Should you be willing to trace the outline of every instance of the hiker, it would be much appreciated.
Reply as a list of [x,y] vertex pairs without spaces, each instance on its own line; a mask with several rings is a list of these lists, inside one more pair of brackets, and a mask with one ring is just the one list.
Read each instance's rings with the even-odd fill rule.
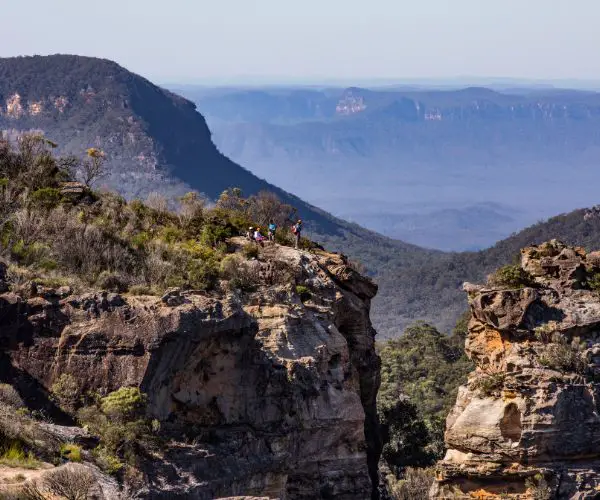
[[254,240],[254,229],[251,225],[248,230],[246,234],[246,238],[249,240]]
[[273,220],[270,220],[268,227],[268,237],[269,241],[273,242],[275,239],[275,233],[277,229],[277,225],[275,224]]
[[302,228],[302,220],[298,220],[296,224],[292,226],[292,233],[294,234],[295,238],[295,248],[298,249],[300,241],[301,234]]
[[266,238],[260,233],[260,229],[261,228],[257,227],[254,233],[254,237],[253,239],[261,245],[263,245],[263,242]]

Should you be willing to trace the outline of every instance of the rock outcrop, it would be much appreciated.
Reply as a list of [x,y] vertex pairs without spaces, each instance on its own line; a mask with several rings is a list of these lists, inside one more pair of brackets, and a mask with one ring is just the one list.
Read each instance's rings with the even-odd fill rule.
[[446,440],[448,452],[439,464],[437,481],[431,492],[431,498],[553,498],[578,499],[599,498],[600,492],[600,297],[597,291],[600,277],[600,255],[554,242],[523,249],[521,266],[529,283],[521,288],[466,286],[472,315],[465,350],[477,366],[466,385],[460,388],[456,405],[447,419]]
[[48,400],[48,391],[61,374],[70,374],[78,381],[82,394],[93,390],[103,394],[123,386],[139,386],[148,396],[148,412],[171,438],[162,458],[145,462],[145,486],[126,498],[207,498],[250,496],[288,499],[329,498],[344,499],[369,498],[375,492],[379,452],[375,400],[379,384],[379,359],[374,350],[374,332],[369,319],[370,299],[375,295],[377,286],[351,269],[343,256],[318,251],[310,253],[267,244],[257,260],[247,261],[256,270],[256,288],[241,293],[222,284],[222,292],[208,293],[170,289],[163,297],[125,296],[103,292],[69,296],[37,288],[25,299],[10,291],[0,295],[1,380],[10,382],[49,413],[60,413]]

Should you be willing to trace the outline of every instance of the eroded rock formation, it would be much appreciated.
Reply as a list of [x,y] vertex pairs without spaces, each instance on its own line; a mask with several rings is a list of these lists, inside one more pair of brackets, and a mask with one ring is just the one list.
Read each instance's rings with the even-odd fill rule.
[[[52,290],[35,286],[27,300],[10,291],[0,295],[0,334],[3,360],[0,375],[43,406],[49,390],[61,374],[71,374],[79,383],[81,392],[94,391],[105,393],[123,386],[139,386],[149,396],[149,412],[173,438],[162,459],[146,463],[145,487],[135,493],[141,498],[215,498],[241,495],[291,499],[310,498],[362,499],[371,497],[379,453],[376,425],[375,400],[379,384],[379,360],[374,350],[374,332],[369,319],[370,299],[375,295],[377,286],[351,269],[343,257],[323,252],[309,253],[275,245],[266,247],[256,261],[257,287],[251,292],[224,291],[211,294],[173,290],[161,298],[98,293],[72,295],[68,289]],[[299,296],[297,285],[306,287]]]
[[432,498],[551,498],[579,499],[596,498],[600,495],[600,370],[600,296],[597,291],[600,268],[600,255],[552,241],[544,245],[523,249],[521,267],[530,274],[531,283],[521,288],[465,285],[472,314],[465,350],[477,366],[466,385],[460,388],[456,405],[447,419],[446,442],[449,449],[443,461],[438,464],[438,480],[431,492]]

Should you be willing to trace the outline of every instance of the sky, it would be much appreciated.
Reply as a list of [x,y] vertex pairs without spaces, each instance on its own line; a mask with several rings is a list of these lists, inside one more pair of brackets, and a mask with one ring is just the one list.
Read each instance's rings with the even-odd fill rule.
[[0,0],[2,27],[0,31],[0,56],[65,53],[103,57],[114,60],[131,70],[161,83],[267,83],[343,81],[442,79],[465,76],[522,78],[543,81],[561,79],[600,80],[597,49],[600,45],[600,0],[390,0],[104,0],[93,2],[83,0]]

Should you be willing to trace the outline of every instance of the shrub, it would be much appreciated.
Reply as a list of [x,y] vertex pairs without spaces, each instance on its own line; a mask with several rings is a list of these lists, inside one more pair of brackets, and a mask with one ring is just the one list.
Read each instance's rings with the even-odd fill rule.
[[94,454],[97,461],[100,467],[108,473],[113,475],[118,473],[122,470],[125,465],[119,457],[115,453],[111,452],[104,447],[100,446],[94,450]]
[[128,288],[128,280],[122,275],[117,273],[113,273],[109,271],[103,271],[97,279],[96,284],[102,289],[107,291],[119,293],[126,292]]
[[154,295],[153,290],[147,285],[132,285],[134,286],[130,286],[128,292],[132,295],[142,296],[145,295]]
[[300,297],[301,301],[304,302],[309,300],[312,298],[312,294],[309,289],[305,286],[301,285],[297,285],[296,288],[296,292]]
[[499,397],[501,389],[503,388],[506,376],[504,372],[494,372],[483,375],[476,379],[472,384],[471,388],[478,391],[481,396],[486,397],[494,396]]
[[171,244],[175,243],[184,239],[185,235],[184,231],[174,226],[168,226],[163,228],[160,235],[162,240],[166,242]]
[[535,328],[534,332],[536,339],[542,342],[546,343],[551,341],[553,334],[558,327],[557,321],[550,321],[546,323]]
[[276,231],[275,236],[275,242],[283,246],[294,246],[294,238],[291,232],[286,228],[282,226]]
[[78,445],[74,444],[62,444],[60,448],[60,453],[61,457],[71,462],[81,462],[82,459],[81,454],[81,449]]
[[596,292],[600,292],[600,273],[594,273],[587,281],[588,287],[592,290]]
[[36,481],[29,481],[20,487],[14,492],[9,492],[3,493],[2,500],[48,500],[48,498],[41,490],[38,485]]
[[534,286],[535,282],[532,276],[526,270],[522,269],[520,265],[505,265],[488,277],[488,285],[499,287],[520,288]]
[[59,205],[62,197],[59,189],[51,188],[41,188],[31,193],[29,197],[30,203],[34,206],[40,208],[44,210],[49,210]]
[[525,483],[526,487],[531,495],[532,500],[550,500],[552,497],[552,491],[548,483],[542,474],[537,473],[533,478],[528,478]]
[[540,365],[552,369],[562,372],[571,372],[585,374],[587,366],[582,357],[580,346],[574,341],[569,343],[565,337],[559,334],[555,334],[552,338],[552,343],[546,345],[544,352],[538,358]]
[[229,281],[229,287],[233,289],[238,289],[244,291],[253,291],[260,282],[260,273],[259,275],[260,264],[255,261],[247,261],[236,255],[227,255],[221,262],[220,270],[223,277]]
[[10,445],[6,446],[0,456],[0,464],[10,467],[18,467],[30,469],[37,469],[41,465],[32,452],[27,452],[24,450],[21,442],[15,440],[10,443]]
[[26,407],[24,402],[19,394],[12,385],[4,383],[0,383],[0,401],[3,403],[16,409]]
[[147,399],[146,395],[140,391],[138,387],[123,387],[101,399],[101,408],[104,413],[110,417],[123,421],[133,418],[139,415],[145,407]]
[[110,473],[116,473],[122,469],[125,460],[131,464],[136,462],[138,456],[144,449],[156,446],[158,426],[143,418],[147,398],[138,388],[124,387],[99,400],[96,405],[81,409],[78,413],[79,422],[100,438],[100,443],[95,451],[95,455],[100,465]]
[[200,290],[205,290],[213,288],[219,275],[219,263],[214,259],[203,260],[195,259],[188,263],[186,270],[187,272],[187,282],[190,287]]
[[259,248],[257,244],[253,243],[248,243],[250,244],[246,244],[243,248],[242,251],[244,255],[247,259],[254,259],[258,258],[259,254]]
[[139,249],[143,249],[146,245],[151,239],[151,238],[148,232],[144,231],[137,233],[132,237],[131,238],[131,244],[134,248]]
[[76,380],[71,374],[64,373],[51,385],[51,393],[58,401],[61,406],[69,408],[73,407],[75,404],[79,395],[80,391],[79,385]]
[[434,482],[435,476],[433,468],[417,468],[407,467],[403,473],[401,479],[396,479],[393,474],[387,474],[385,478],[392,500],[411,500],[428,498],[428,492]]
[[43,483],[48,492],[59,498],[63,498],[67,500],[86,500],[92,488],[96,483],[96,479],[90,470],[85,466],[73,464],[68,464],[53,471],[46,473],[43,480]]

